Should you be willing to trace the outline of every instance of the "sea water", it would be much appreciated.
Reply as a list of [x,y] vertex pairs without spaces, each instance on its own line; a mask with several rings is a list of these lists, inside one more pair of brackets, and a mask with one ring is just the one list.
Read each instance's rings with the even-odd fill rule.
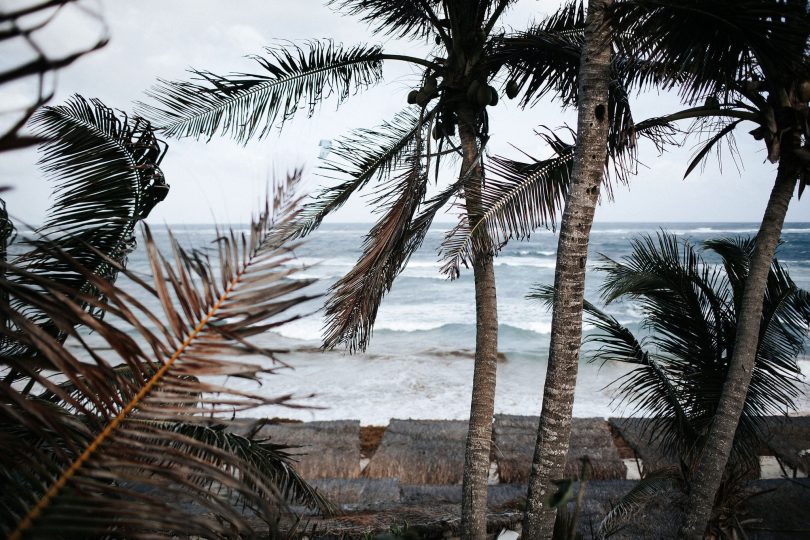
[[[450,281],[442,272],[437,250],[449,225],[436,224],[382,302],[367,351],[352,354],[340,349],[323,352],[320,348],[324,319],[322,308],[332,284],[351,269],[361,254],[362,242],[371,225],[362,223],[324,224],[295,249],[295,258],[286,264],[299,270],[294,279],[317,279],[308,291],[326,295],[303,306],[306,316],[258,338],[259,345],[283,347],[291,351],[282,358],[291,367],[266,378],[259,390],[269,395],[293,394],[304,408],[268,407],[245,414],[306,420],[358,419],[365,424],[386,424],[390,418],[426,418],[465,419],[469,414],[474,345],[475,315],[472,270],[463,269],[460,278]],[[528,415],[539,414],[548,351],[551,315],[544,305],[525,297],[535,286],[553,283],[558,236],[550,231],[539,231],[527,241],[511,241],[495,260],[500,331],[499,349],[505,359],[498,364],[496,412]],[[617,260],[630,253],[632,239],[666,230],[698,244],[706,239],[735,236],[753,236],[758,229],[755,223],[597,223],[592,230],[585,297],[599,304],[599,287],[605,275],[597,270],[602,256]],[[580,364],[574,411],[575,416],[629,415],[634,411],[623,406],[610,383],[631,368],[618,362],[589,363],[585,354]],[[810,290],[810,223],[789,223],[784,226],[779,256],[798,286]],[[177,225],[170,229],[183,246],[206,248],[217,235],[214,225]],[[638,332],[642,313],[632,302],[620,301],[608,305],[605,310],[631,329]],[[129,259],[129,268],[144,274],[150,273],[141,242]],[[164,226],[151,229],[160,248],[166,249],[169,237]],[[810,414],[807,394],[798,401],[799,413]],[[804,374],[810,373],[810,361],[800,361]],[[237,387],[248,383],[231,379],[228,383]],[[233,226],[237,232],[246,232],[246,226]],[[707,255],[709,264],[717,260]]]

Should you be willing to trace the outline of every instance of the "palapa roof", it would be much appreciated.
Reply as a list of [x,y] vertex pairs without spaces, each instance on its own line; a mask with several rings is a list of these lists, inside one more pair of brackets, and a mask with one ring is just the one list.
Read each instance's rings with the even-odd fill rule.
[[[578,477],[581,470],[580,458],[587,455],[593,468],[589,476],[594,479],[624,479],[626,475],[626,468],[617,451],[607,422],[600,418],[573,418],[570,444],[565,471],[566,477]],[[497,461],[500,481],[506,483],[527,483],[535,448],[539,418],[535,416],[496,415],[493,431],[495,460]]]
[[468,426],[467,421],[429,420],[402,420],[394,419],[390,423],[383,436],[381,443],[362,475],[373,478],[397,477],[402,484],[453,484],[460,483],[463,475],[464,452]]
[[302,477],[308,480],[327,478],[340,478],[345,479],[358,478],[360,474],[360,423],[356,420],[341,420],[337,421],[317,421],[302,423],[278,423],[261,425],[255,434],[255,438],[268,438],[275,443],[298,447],[290,450],[296,460],[295,469]]

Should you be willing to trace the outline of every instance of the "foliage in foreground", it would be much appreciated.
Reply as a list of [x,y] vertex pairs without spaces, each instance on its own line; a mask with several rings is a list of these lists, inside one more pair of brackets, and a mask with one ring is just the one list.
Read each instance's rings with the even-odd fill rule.
[[[661,233],[654,237],[646,235],[632,241],[632,253],[618,262],[602,255],[599,270],[607,274],[601,289],[603,301],[607,304],[622,299],[635,303],[644,315],[637,333],[621,324],[616,318],[589,302],[585,302],[586,320],[596,328],[585,340],[591,347],[591,361],[618,361],[635,366],[633,370],[612,383],[617,389],[618,406],[625,404],[636,414],[654,418],[648,437],[665,453],[689,469],[694,467],[716,409],[733,349],[739,305],[754,244],[753,238],[728,238],[705,241],[701,248],[719,259],[720,265],[705,259],[696,245],[670,234]],[[730,498],[736,497],[732,484],[758,469],[757,447],[765,429],[762,417],[795,410],[795,399],[800,395],[801,373],[796,359],[803,350],[810,320],[810,294],[794,285],[785,266],[774,259],[770,272],[764,306],[756,365],[727,470],[725,491]],[[603,522],[603,532],[611,530],[682,475],[677,471],[666,470],[651,474]],[[548,303],[554,292],[548,287],[539,287],[530,296]]]
[[[292,396],[266,397],[263,393],[225,388],[226,376],[258,381],[279,366],[274,350],[253,343],[252,338],[292,318],[286,312],[309,297],[301,292],[311,281],[287,279],[292,271],[282,266],[289,253],[276,231],[293,217],[296,206],[287,193],[299,179],[296,173],[252,224],[249,235],[221,234],[212,260],[206,252],[184,250],[173,238],[169,255],[160,253],[148,228],[143,233],[153,278],[152,283],[124,267],[127,256],[134,244],[134,227],[168,191],[159,167],[164,149],[145,120],[122,116],[100,103],[76,96],[63,106],[45,108],[36,115],[37,128],[48,138],[41,163],[56,183],[57,198],[45,225],[15,251],[28,250],[10,261],[0,260],[0,348],[0,438],[4,450],[0,458],[0,530],[9,538],[75,536],[156,537],[177,531],[202,537],[230,537],[255,533],[256,515],[270,531],[280,505],[290,501],[328,512],[332,506],[296,474],[286,447],[264,440],[238,436],[211,422],[211,414],[229,414],[261,404],[286,404]],[[124,274],[139,291],[136,295],[115,285],[116,276]],[[143,297],[151,297],[160,310],[151,311]],[[256,354],[270,358],[257,364]]]

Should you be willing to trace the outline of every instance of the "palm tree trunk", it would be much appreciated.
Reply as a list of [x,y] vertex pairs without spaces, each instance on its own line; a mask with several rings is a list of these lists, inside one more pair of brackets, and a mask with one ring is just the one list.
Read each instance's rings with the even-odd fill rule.
[[765,291],[769,272],[780,237],[789,203],[795,188],[798,171],[792,157],[782,154],[776,180],[756,240],[738,316],[734,350],[717,410],[698,463],[697,469],[690,483],[690,494],[686,517],[679,534],[680,539],[702,539],[711,516],[717,491],[722,480],[750,383],[756,359]]
[[[495,279],[490,240],[484,229],[478,231],[473,254],[473,263],[476,304],[476,346],[469,426],[466,444],[463,480],[462,517],[462,540],[484,540],[486,536],[487,484],[490,462],[491,438],[496,382],[498,324]],[[475,113],[467,107],[459,111],[459,134],[463,150],[462,175],[469,175],[465,185],[465,200],[469,223],[476,223],[481,212],[480,196],[483,178],[475,127]]]
[[589,3],[585,41],[580,62],[578,130],[571,185],[562,219],[558,244],[550,349],[537,440],[530,479],[526,512],[523,529],[523,538],[531,539],[550,538],[553,531],[556,511],[546,503],[553,486],[552,481],[563,477],[569,442],[573,404],[581,340],[585,275],[589,236],[604,170],[607,150],[608,122],[607,104],[610,78],[611,32],[607,12],[613,0],[597,0]]

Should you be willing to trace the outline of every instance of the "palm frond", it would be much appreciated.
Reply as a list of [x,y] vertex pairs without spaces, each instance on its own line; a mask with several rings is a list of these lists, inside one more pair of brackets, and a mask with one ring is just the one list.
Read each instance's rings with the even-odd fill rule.
[[554,14],[527,31],[513,34],[497,40],[491,61],[495,64],[506,66],[509,72],[509,79],[515,81],[521,93],[521,105],[529,106],[548,94],[553,94],[563,106],[571,106],[576,104],[578,74],[585,14],[582,1],[573,1],[567,3]]
[[[644,314],[643,327],[646,332],[643,349],[629,331],[612,318],[590,306],[585,306],[597,331],[587,339],[601,346],[594,357],[603,360],[613,359],[643,365],[617,380],[619,399],[633,406],[635,411],[657,418],[651,437],[657,439],[661,448],[689,462],[695,457],[691,452],[701,447],[720,398],[735,340],[738,310],[753,247],[753,240],[738,238],[706,241],[703,247],[721,256],[723,269],[706,262],[689,241],[662,232],[657,237],[645,236],[633,241],[631,254],[616,262],[603,256],[600,269],[608,273],[602,291],[605,302],[626,299],[637,303]],[[737,471],[756,466],[757,442],[763,428],[760,418],[795,408],[800,371],[795,358],[803,349],[810,317],[810,296],[793,285],[784,267],[774,260],[766,296],[756,363],[729,465]]]
[[324,99],[332,95],[341,103],[352,94],[382,80],[382,49],[378,46],[355,46],[346,48],[329,40],[309,42],[305,48],[292,45],[286,47],[266,48],[264,57],[258,55],[251,57],[264,72],[256,74],[237,73],[224,76],[201,70],[192,70],[197,82],[162,80],[146,94],[157,104],[139,104],[139,111],[169,137],[212,137],[218,133],[229,136],[244,143],[256,136],[265,137],[277,121],[281,125],[303,108],[311,115]]
[[595,536],[596,540],[603,540],[617,533],[648,504],[654,500],[659,499],[663,493],[672,488],[673,484],[680,479],[680,471],[676,468],[665,468],[649,474],[635,484],[631,490],[615,504],[600,522]]
[[139,117],[131,118],[108,107],[98,100],[88,100],[76,94],[63,105],[42,108],[32,119],[34,130],[48,141],[41,148],[40,166],[55,184],[55,200],[46,217],[44,225],[37,229],[29,243],[33,248],[16,259],[15,264],[25,266],[28,271],[58,281],[74,291],[88,292],[88,279],[76,271],[74,264],[61,256],[53,257],[51,246],[55,243],[74,260],[97,275],[111,281],[115,279],[115,266],[106,259],[122,263],[135,244],[134,229],[138,221],[146,217],[157,203],[165,198],[169,188],[159,167],[166,148],[157,138],[149,123]]
[[330,0],[329,5],[351,16],[360,16],[360,20],[370,25],[374,34],[384,33],[387,37],[403,38],[407,37],[428,38],[437,33],[431,22],[426,6],[435,11],[443,3],[439,0]]
[[388,179],[393,172],[402,166],[405,160],[414,153],[419,134],[436,112],[432,111],[425,115],[416,114],[411,110],[405,110],[396,115],[392,121],[383,123],[380,127],[372,129],[358,129],[346,138],[337,140],[332,146],[331,153],[335,156],[322,164],[321,169],[327,175],[343,180],[340,184],[323,189],[313,197],[314,200],[304,205],[290,234],[294,238],[304,236],[316,229],[327,215],[341,207],[353,194],[361,189],[374,178],[382,182]]
[[[718,145],[725,137],[732,137],[733,130],[744,120],[739,119],[727,122],[721,127],[715,130],[713,134],[706,142],[701,145],[699,149],[692,158],[684,174],[684,179],[699,165],[705,161],[713,149],[719,151],[720,147]],[[733,149],[733,139],[729,139]]]
[[[230,432],[226,424],[217,424],[209,426],[194,424],[180,423],[165,426],[170,430],[180,433],[204,444],[222,450],[228,454],[237,456],[243,461],[252,465],[261,475],[260,480],[255,487],[270,486],[274,491],[265,495],[302,505],[308,508],[327,514],[335,513],[335,506],[302,478],[294,468],[295,454],[290,451],[296,448],[274,443],[269,440],[258,440]],[[251,477],[247,479],[248,483],[252,481]]]
[[381,187],[373,204],[381,208],[386,207],[385,213],[369,232],[363,244],[363,253],[351,271],[332,286],[325,310],[327,321],[325,329],[324,347],[331,348],[344,344],[351,352],[364,349],[369,342],[380,303],[383,297],[390,289],[396,276],[403,270],[413,252],[418,248],[423,236],[414,235],[411,223],[425,195],[428,181],[427,171],[423,169],[418,152],[409,159],[408,167],[398,176],[392,178]]
[[699,0],[672,1],[660,0],[635,0],[616,4],[615,10],[618,30],[634,36],[634,40],[627,40],[628,54],[653,61],[667,67],[665,71],[686,78],[672,84],[681,84],[682,95],[689,101],[711,94],[723,93],[737,81],[756,79],[766,72],[766,79],[780,80],[781,73],[793,73],[797,67],[797,61],[803,54],[810,29],[806,9],[800,2],[776,2],[769,0],[722,0],[710,2]]
[[[81,265],[67,253],[53,246],[53,257],[61,256],[100,291],[101,295],[77,294],[75,299],[64,297],[70,287],[7,263],[0,288],[22,304],[35,306],[75,340],[80,350],[68,348],[13,307],[14,302],[0,306],[10,323],[3,333],[40,354],[40,367],[26,366],[25,359],[2,356],[2,370],[21,369],[32,384],[52,396],[42,400],[40,392],[25,392],[26,381],[1,385],[0,429],[5,447],[0,460],[0,528],[10,538],[71,533],[82,537],[111,535],[124,537],[190,535],[206,538],[256,534],[248,513],[255,513],[267,523],[274,519],[278,495],[286,492],[316,502],[300,490],[296,480],[280,469],[274,472],[253,461],[238,439],[211,441],[211,434],[173,426],[206,426],[216,414],[231,414],[257,405],[289,403],[290,395],[273,396],[224,385],[226,376],[258,381],[261,374],[273,372],[272,364],[251,361],[249,355],[259,354],[273,359],[277,351],[253,343],[251,338],[296,317],[287,312],[310,297],[300,293],[311,281],[286,279],[295,270],[282,267],[290,251],[279,243],[279,226],[291,218],[294,203],[280,191],[276,197],[279,221],[274,223],[269,205],[253,223],[249,235],[224,234],[217,240],[218,258],[215,266],[204,253],[188,252],[174,242],[170,260],[157,251],[150,229],[144,227],[144,241],[155,280],[150,284],[109,258],[108,262],[160,305],[161,315],[149,310],[141,301]],[[79,324],[111,347],[100,353],[77,328]],[[106,319],[91,317],[83,305],[106,312]],[[125,376],[117,366],[122,362],[129,368]],[[69,380],[73,389],[59,385]]]
[[[661,446],[675,452],[693,444],[697,435],[681,402],[682,396],[664,362],[649,351],[641,340],[613,317],[586,300],[584,306],[588,324],[593,324],[597,330],[584,338],[583,344],[594,344],[599,347],[588,355],[589,362],[617,361],[640,366],[610,384],[616,386],[622,402],[632,406],[632,413],[643,413],[655,418],[649,433],[650,439],[660,439]],[[548,285],[535,288],[527,298],[541,301],[549,308],[553,305],[554,289]]]
[[566,143],[555,134],[551,132],[541,134],[556,154],[548,159],[529,164],[495,156],[490,159],[488,170],[490,175],[481,194],[481,205],[485,209],[478,222],[471,227],[465,214],[459,222],[446,236],[442,244],[441,252],[444,262],[442,271],[451,277],[458,277],[460,266],[470,261],[473,251],[481,246],[475,246],[476,230],[480,228],[485,230],[492,246],[498,248],[513,238],[521,240],[526,239],[539,227],[554,227],[557,213],[561,211],[570,182],[574,146]]
[[[469,260],[473,247],[473,234],[478,227],[485,229],[496,248],[504,245],[510,239],[524,240],[529,238],[533,232],[541,228],[555,228],[558,214],[562,209],[569,185],[575,142],[567,143],[551,130],[537,133],[554,152],[551,158],[528,163],[496,156],[490,159],[489,176],[482,192],[483,216],[471,227],[464,216],[447,235],[442,245],[442,253],[445,263],[443,271],[452,277],[457,276],[459,267]],[[677,131],[666,118],[652,118],[637,124],[631,135],[614,133],[609,136],[608,162],[605,185],[608,194],[610,177],[625,180],[635,160],[635,156],[630,150],[635,144],[636,135],[649,139],[661,150],[668,145],[675,144],[674,136]]]
[[[799,368],[795,359],[803,352],[810,322],[810,295],[795,285],[784,265],[775,258],[770,270],[764,299],[757,358],[746,403],[746,416],[754,419],[761,416],[782,414],[794,407],[795,399],[800,395],[797,387]],[[738,311],[755,243],[752,238],[736,237],[704,241],[704,247],[720,255],[733,292],[735,313]],[[755,422],[750,422],[750,429],[759,429]]]

